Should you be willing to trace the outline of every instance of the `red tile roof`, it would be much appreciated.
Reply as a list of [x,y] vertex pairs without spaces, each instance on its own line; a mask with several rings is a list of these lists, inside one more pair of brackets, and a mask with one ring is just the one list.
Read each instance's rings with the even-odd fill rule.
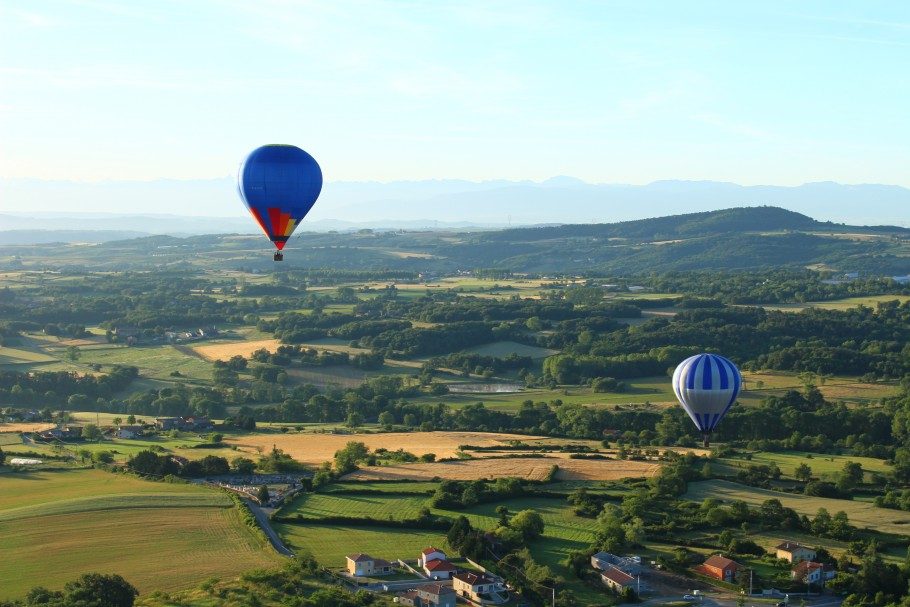
[[434,553],[434,552],[438,552],[442,553],[443,551],[438,549],[434,547],[429,547],[422,550],[422,554],[424,555],[428,555]]
[[425,564],[425,568],[431,571],[454,571],[456,568],[449,561],[441,559],[433,559]]
[[704,566],[708,567],[712,567],[720,569],[726,569],[731,566],[738,568],[742,568],[739,564],[728,558],[718,555],[713,555],[704,562]]
[[462,572],[454,575],[454,578],[473,586],[484,584],[496,583],[498,581],[483,573],[479,574],[471,572]]
[[363,562],[375,560],[367,554],[361,553],[355,553],[357,554],[348,555],[346,558],[355,562]]
[[814,551],[812,548],[803,545],[797,542],[788,541],[784,541],[777,545],[775,549],[789,552],[793,552],[800,549]]
[[612,566],[602,572],[602,577],[606,578],[622,586],[630,585],[634,580],[632,576]]

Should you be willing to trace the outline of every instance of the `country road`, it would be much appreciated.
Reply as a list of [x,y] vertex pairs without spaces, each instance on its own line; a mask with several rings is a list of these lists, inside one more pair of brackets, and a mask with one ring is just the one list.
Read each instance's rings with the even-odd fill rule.
[[242,498],[244,503],[248,506],[250,510],[256,518],[260,526],[266,534],[270,542],[278,553],[292,558],[295,554],[285,546],[278,535],[271,526],[269,518],[263,511],[258,504],[247,498]]

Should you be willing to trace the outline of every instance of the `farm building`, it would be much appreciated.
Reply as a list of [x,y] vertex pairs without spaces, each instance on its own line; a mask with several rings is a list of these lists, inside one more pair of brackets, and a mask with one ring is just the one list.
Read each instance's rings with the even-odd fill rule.
[[446,554],[440,549],[433,547],[427,547],[421,551],[421,553],[418,557],[418,566],[423,567],[428,562],[435,559],[446,560],[447,558]]
[[601,579],[603,583],[616,592],[621,592],[626,588],[635,586],[635,578],[627,573],[613,566],[608,566],[601,574]]
[[453,575],[457,568],[447,560],[443,559],[433,559],[424,564],[423,569],[427,576],[432,579],[437,579],[441,580],[448,579]]
[[182,421],[182,419],[178,417],[160,417],[155,420],[156,426],[161,430],[167,431],[168,430],[180,429]]
[[456,603],[456,595],[453,588],[446,585],[436,583],[434,584],[425,584],[398,596],[398,604],[414,607],[455,607]]
[[791,579],[805,583],[819,584],[834,578],[836,574],[834,567],[813,561],[804,560],[797,563],[791,570]]
[[816,551],[813,549],[795,542],[789,541],[784,541],[776,546],[776,555],[778,559],[782,559],[794,564],[804,561],[812,561],[816,556]]
[[640,574],[641,570],[641,557],[636,556],[624,557],[605,552],[599,552],[591,556],[591,563],[592,567],[600,571],[604,571],[610,568],[616,568],[632,576]]
[[456,594],[465,599],[483,605],[504,603],[508,601],[507,592],[501,580],[493,577],[486,573],[460,572],[453,575],[453,587]]
[[382,559],[375,559],[367,554],[357,553],[346,557],[346,568],[349,574],[353,576],[370,576],[387,575],[393,573],[393,568],[391,563]]
[[141,434],[143,427],[139,425],[122,425],[117,428],[115,432],[115,437],[123,439],[132,439]]
[[720,555],[713,555],[706,560],[698,569],[700,573],[712,578],[727,582],[731,582],[735,581],[738,571],[743,567],[736,562]]

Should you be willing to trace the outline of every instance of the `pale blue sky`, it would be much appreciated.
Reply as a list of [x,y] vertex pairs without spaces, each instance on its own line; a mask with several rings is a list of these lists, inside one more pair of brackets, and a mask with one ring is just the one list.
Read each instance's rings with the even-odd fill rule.
[[706,179],[785,185],[824,180],[910,185],[910,2],[627,1],[577,2],[466,2],[228,1],[0,0],[0,178],[105,179],[209,178],[232,174],[244,153],[265,142],[287,142],[303,146],[320,161],[328,180],[380,180],[443,178],[540,180],[566,173],[592,182],[645,183],[660,179]]

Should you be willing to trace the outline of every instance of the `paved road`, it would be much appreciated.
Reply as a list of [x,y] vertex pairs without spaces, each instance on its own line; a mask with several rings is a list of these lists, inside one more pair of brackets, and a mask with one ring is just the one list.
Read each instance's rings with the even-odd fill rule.
[[260,526],[266,534],[271,544],[278,553],[290,557],[295,556],[282,542],[280,538],[271,526],[269,518],[258,504],[249,499],[244,498],[243,501],[249,508],[258,521]]
[[[695,601],[691,603],[692,607],[738,607],[740,596],[730,593],[713,593],[704,595],[704,601]],[[843,599],[840,597],[829,595],[816,596],[806,601],[806,607],[840,607]],[[769,607],[774,604],[770,601],[781,601],[782,599],[756,595],[750,598],[746,596],[745,607]],[[639,604],[644,607],[650,605],[659,605],[682,600],[681,595],[651,597]],[[790,606],[795,607],[799,605],[801,597],[791,597]]]

